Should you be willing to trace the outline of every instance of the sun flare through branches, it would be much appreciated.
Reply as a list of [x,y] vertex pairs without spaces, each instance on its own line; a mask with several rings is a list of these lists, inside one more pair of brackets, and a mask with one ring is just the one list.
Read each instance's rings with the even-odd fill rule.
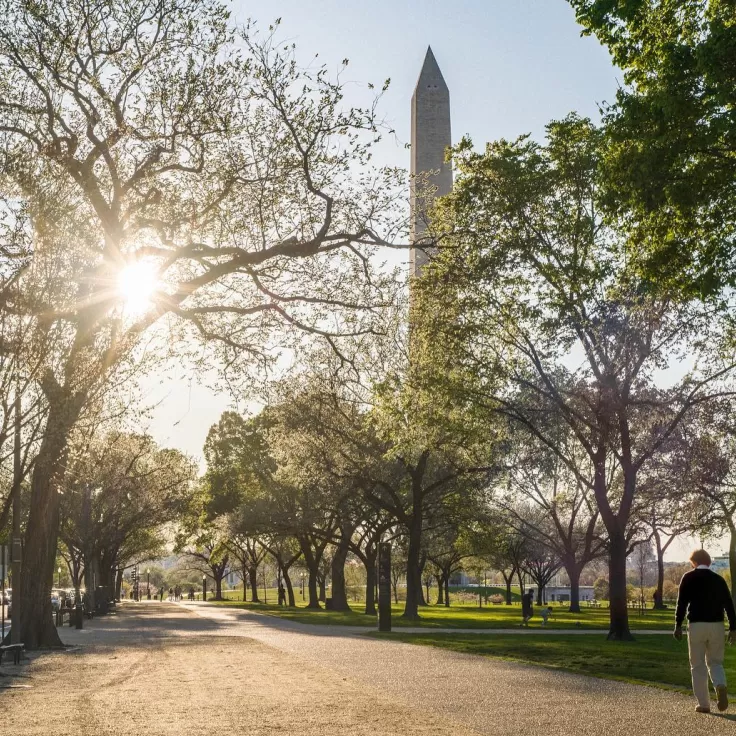
[[132,262],[125,266],[119,275],[117,285],[123,304],[123,308],[126,314],[133,317],[141,315],[151,306],[155,292],[159,286],[155,264],[149,261],[142,260]]

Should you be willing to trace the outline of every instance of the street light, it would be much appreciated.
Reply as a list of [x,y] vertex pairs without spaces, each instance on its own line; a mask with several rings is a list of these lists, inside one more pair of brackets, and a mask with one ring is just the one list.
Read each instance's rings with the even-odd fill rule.
[[57,569],[58,579],[58,583],[57,587],[60,588],[61,588],[60,580],[61,570],[62,569],[60,565]]
[[203,575],[202,581],[203,593],[203,601],[206,601],[206,575]]
[[151,601],[150,584],[150,568],[146,568],[147,578],[147,599]]

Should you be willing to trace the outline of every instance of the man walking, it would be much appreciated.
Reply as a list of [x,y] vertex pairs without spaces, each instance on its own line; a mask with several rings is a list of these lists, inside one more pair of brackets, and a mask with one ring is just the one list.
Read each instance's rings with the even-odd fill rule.
[[724,613],[728,615],[729,625],[728,643],[736,642],[736,612],[728,586],[722,577],[710,569],[711,557],[703,548],[691,553],[690,560],[693,569],[683,576],[679,588],[676,612],[676,625],[674,636],[678,641],[682,639],[682,623],[687,612],[688,620],[688,641],[693,691],[698,703],[695,711],[702,713],[710,713],[710,698],[708,682],[708,673],[716,691],[718,710],[723,711],[729,707],[725,672],[723,666],[725,644]]

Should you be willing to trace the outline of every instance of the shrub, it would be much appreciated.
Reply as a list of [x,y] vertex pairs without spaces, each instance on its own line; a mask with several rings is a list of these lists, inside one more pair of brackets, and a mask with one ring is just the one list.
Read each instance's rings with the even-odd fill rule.
[[608,600],[609,594],[609,587],[608,580],[603,577],[599,577],[594,583],[594,595],[597,600]]
[[678,585],[673,582],[669,580],[665,580],[663,587],[663,600],[668,601],[674,601],[677,599],[678,591]]

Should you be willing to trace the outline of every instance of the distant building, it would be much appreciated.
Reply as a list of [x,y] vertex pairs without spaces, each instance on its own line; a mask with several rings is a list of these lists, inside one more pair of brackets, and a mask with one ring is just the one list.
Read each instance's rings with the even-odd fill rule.
[[[544,596],[546,602],[569,602],[571,594],[571,587],[563,585],[549,585],[545,587]],[[579,601],[591,601],[595,599],[594,586],[581,586],[579,588]],[[536,597],[537,586],[533,583],[527,581],[526,586],[526,590],[533,589]],[[519,585],[512,585],[512,591],[519,595]]]
[[[545,597],[547,602],[570,602],[571,590],[569,586],[547,586],[545,589]],[[595,599],[595,595],[593,586],[579,586],[579,601],[590,601]]]
[[729,557],[725,555],[712,558],[711,569],[717,572],[724,570],[728,570],[730,566]]

